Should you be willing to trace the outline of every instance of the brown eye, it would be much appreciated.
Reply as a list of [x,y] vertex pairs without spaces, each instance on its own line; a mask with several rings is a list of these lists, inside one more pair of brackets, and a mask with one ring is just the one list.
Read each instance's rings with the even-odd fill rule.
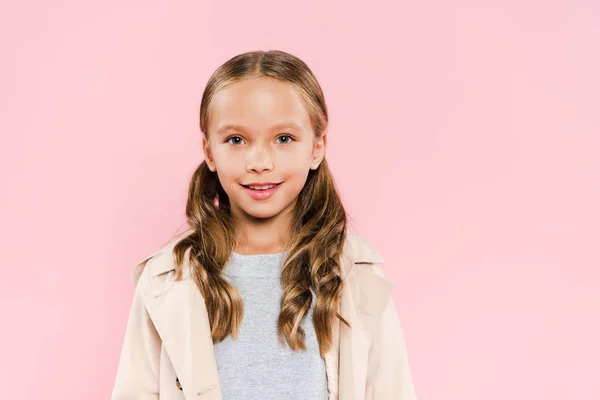
[[233,136],[229,138],[226,141],[226,143],[230,143],[236,145],[241,143],[239,141],[235,141],[234,143],[229,142],[233,139],[238,139],[243,141],[243,139],[241,137],[237,136]]
[[280,136],[279,135],[278,139],[284,138],[288,138],[288,140],[284,141],[283,144],[286,144],[291,142],[295,140],[289,135],[287,134],[284,135]]

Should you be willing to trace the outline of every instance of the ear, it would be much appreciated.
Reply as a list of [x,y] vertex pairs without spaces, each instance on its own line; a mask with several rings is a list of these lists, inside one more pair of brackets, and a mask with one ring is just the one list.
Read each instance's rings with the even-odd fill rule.
[[312,159],[310,169],[316,170],[319,166],[323,159],[325,155],[326,146],[327,138],[327,133],[325,130],[322,135],[316,139],[313,149]]
[[205,135],[202,135],[202,147],[206,163],[210,170],[210,171],[215,172],[216,168],[210,147],[210,142],[207,140]]

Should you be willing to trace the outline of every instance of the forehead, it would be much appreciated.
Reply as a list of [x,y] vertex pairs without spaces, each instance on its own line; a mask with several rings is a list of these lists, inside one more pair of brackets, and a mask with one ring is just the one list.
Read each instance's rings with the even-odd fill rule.
[[310,130],[311,126],[308,112],[302,99],[291,84],[287,84],[273,79],[265,78],[257,78],[238,81],[219,90],[214,96],[208,108],[209,118],[209,132],[217,134],[229,129],[260,131],[288,127],[292,129],[295,125],[298,130]]

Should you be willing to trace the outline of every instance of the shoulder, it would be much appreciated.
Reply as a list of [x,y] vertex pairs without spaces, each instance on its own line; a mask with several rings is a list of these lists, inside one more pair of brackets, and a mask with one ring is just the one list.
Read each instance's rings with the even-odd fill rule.
[[354,232],[348,231],[346,235],[342,257],[341,265],[342,269],[342,279],[345,279],[358,270],[362,271],[366,269],[381,276],[382,272],[380,265],[384,263],[383,257],[374,245],[368,240]]
[[160,275],[175,270],[175,264],[173,256],[173,250],[176,244],[187,237],[192,231],[189,229],[184,232],[175,236],[155,251],[138,262],[130,271],[130,279],[133,285],[137,285],[143,273],[151,277]]
[[[175,270],[175,265],[173,255],[173,250],[176,244],[188,236],[192,231],[188,229],[184,232],[174,237],[154,252],[143,259],[134,266],[130,273],[131,282],[136,286],[143,272],[150,277],[154,277]],[[384,260],[377,248],[369,241],[362,236],[349,230],[346,235],[344,246],[343,255],[351,260],[352,264],[383,264]]]
[[[345,277],[348,281],[355,304],[371,318],[382,313],[388,303],[395,288],[395,283],[388,279],[383,272],[382,265],[385,261],[375,246],[369,241],[363,237],[353,232],[347,233],[347,248],[351,250],[351,258],[353,262],[348,264],[348,269],[345,273]],[[372,322],[367,321],[365,325],[369,326]]]
[[354,263],[376,263],[380,264],[385,262],[383,258],[375,246],[371,242],[354,232],[348,231],[346,237],[346,245]]

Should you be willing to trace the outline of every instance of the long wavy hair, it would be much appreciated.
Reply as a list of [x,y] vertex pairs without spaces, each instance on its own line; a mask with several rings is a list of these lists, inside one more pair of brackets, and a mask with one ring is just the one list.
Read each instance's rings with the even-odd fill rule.
[[[332,326],[338,317],[347,327],[351,325],[337,312],[343,284],[340,263],[342,250],[347,230],[347,217],[325,158],[318,168],[310,171],[292,214],[291,231],[285,249],[288,253],[283,266],[280,280],[283,291],[277,325],[279,341],[283,345],[285,340],[293,351],[306,350],[304,330],[301,325],[310,308],[313,300],[311,290],[316,294],[316,303],[313,310],[313,320],[321,357],[332,347]],[[194,172],[190,183],[186,209],[187,222],[191,227],[188,235],[176,244],[173,251],[176,265],[176,280],[182,279],[183,262],[188,261],[191,276],[204,298],[209,318],[213,342],[218,343],[231,334],[233,338],[237,338],[243,315],[243,301],[237,289],[222,276],[223,268],[235,249],[236,239],[235,226],[228,197],[220,183],[216,172],[211,172],[203,160]],[[199,116],[201,133],[208,139],[208,109],[213,96],[223,87],[244,79],[266,77],[290,84],[298,93],[306,106],[316,138],[320,137],[327,128],[328,114],[323,92],[315,76],[302,60],[286,52],[273,50],[248,52],[233,57],[218,68],[209,79],[202,97]]]

